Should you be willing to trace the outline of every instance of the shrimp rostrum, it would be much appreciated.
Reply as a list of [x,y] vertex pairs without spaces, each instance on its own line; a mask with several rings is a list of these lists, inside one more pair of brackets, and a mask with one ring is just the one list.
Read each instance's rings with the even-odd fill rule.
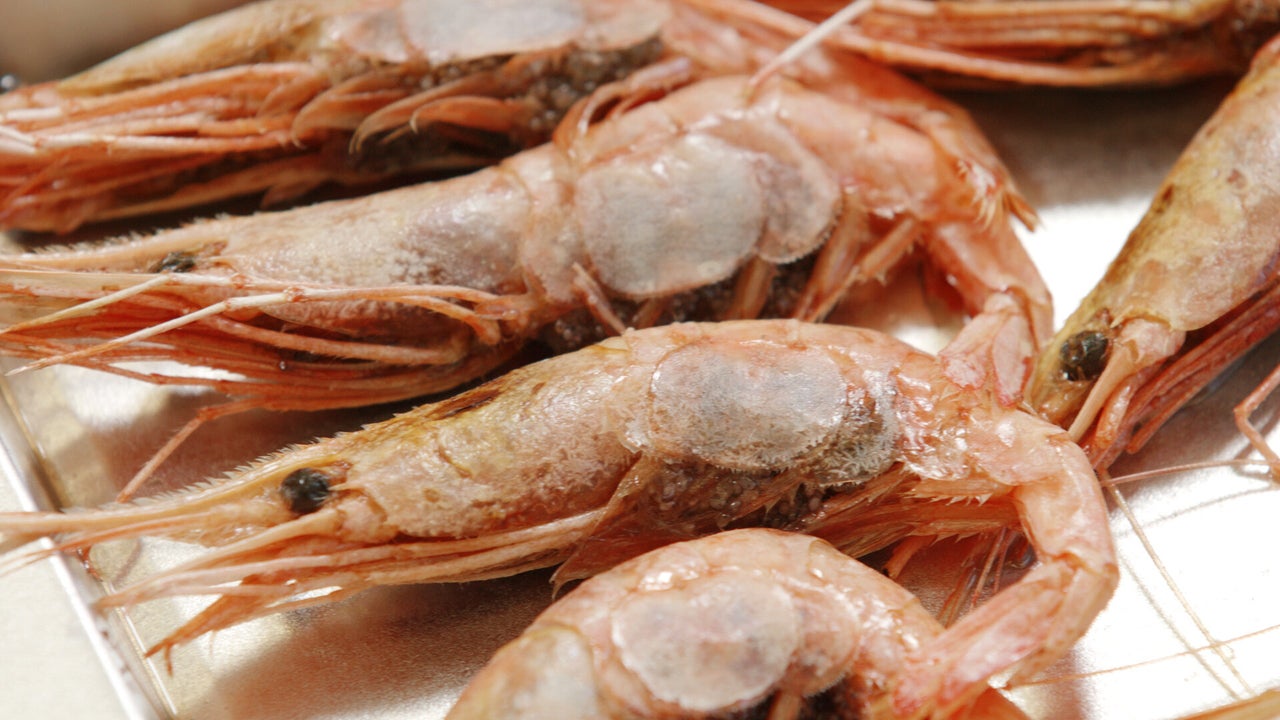
[[954,288],[966,311],[989,319],[969,332],[974,341],[955,353],[955,370],[977,384],[991,382],[1011,401],[1019,397],[1034,349],[1050,334],[1049,294],[1012,228],[1013,213],[1031,217],[968,119],[926,93],[904,99],[902,116],[929,116],[919,124],[887,114],[875,94],[899,77],[865,64],[835,65],[813,88],[776,76],[756,86],[740,75],[696,81],[651,102],[628,102],[660,91],[640,79],[576,107],[554,143],[518,154],[497,166],[453,179],[279,212],[204,221],[144,238],[64,251],[23,253],[0,258],[0,285],[7,313],[28,318],[0,332],[0,350],[45,364],[68,362],[137,375],[121,363],[157,358],[229,371],[230,379],[194,372],[146,379],[209,384],[261,407],[307,409],[370,404],[445,390],[489,372],[535,337],[571,349],[622,329],[672,321],[777,316],[820,319],[853,287],[877,282],[909,256],[924,257]]
[[19,88],[0,99],[0,226],[65,232],[85,222],[174,209],[265,191],[269,202],[288,199],[326,181],[365,183],[412,171],[471,169],[546,140],[569,105],[598,87],[656,61],[663,51],[659,34],[668,15],[665,3],[642,0],[562,0],[453,2],[449,0],[266,0],[204,19],[144,44],[70,78]]
[[[863,719],[904,717],[892,711],[889,697],[911,655],[940,640],[945,631],[915,597],[889,579],[816,538],[771,530],[746,528],[657,549],[584,582],[538,617],[521,636],[500,650],[468,686],[448,716],[450,720],[540,717],[579,718],[651,718],[720,717],[768,709],[768,717],[783,720],[806,717]],[[984,689],[986,678],[974,678],[975,691],[982,693],[969,718],[1026,718],[994,690]]]
[[994,673],[1009,670],[1024,679],[1063,654],[1109,597],[1118,576],[1102,496],[1087,458],[1059,427],[1002,404],[988,390],[963,388],[947,378],[938,360],[877,331],[785,320],[757,320],[704,324],[677,324],[637,331],[521,368],[477,388],[353,432],[281,452],[214,484],[153,501],[70,513],[19,513],[0,516],[0,531],[11,543],[56,535],[57,546],[20,555],[18,561],[137,535],[199,540],[215,550],[109,594],[102,603],[120,607],[166,596],[207,594],[222,596],[153,649],[164,649],[241,620],[381,584],[475,580],[557,565],[557,582],[586,577],[660,546],[737,527],[760,526],[806,531],[855,554],[871,552],[908,537],[963,535],[1018,525],[1026,534],[1039,562],[907,661],[893,696],[894,711],[903,716],[950,712]]
[[[1258,55],[1250,72],[1196,135],[1161,185],[1152,204],[1106,272],[1041,355],[1028,388],[1028,399],[1041,414],[1069,429],[1103,468],[1124,452],[1138,450],[1168,418],[1248,350],[1280,327],[1277,263],[1280,216],[1280,134],[1271,119],[1280,107],[1280,40],[1272,40]],[[1236,409],[1237,424],[1253,446],[1279,469],[1280,461],[1248,418],[1280,381],[1277,370]]]

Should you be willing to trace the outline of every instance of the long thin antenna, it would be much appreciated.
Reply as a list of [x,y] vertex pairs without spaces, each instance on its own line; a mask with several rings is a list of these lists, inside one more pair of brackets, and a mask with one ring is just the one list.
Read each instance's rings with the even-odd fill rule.
[[829,37],[840,28],[874,8],[876,0],[855,0],[829,17],[780,53],[756,72],[748,83],[748,88],[753,91],[770,77],[777,73],[781,68],[793,62]]
[[[1221,642],[1214,637],[1206,625],[1195,611],[1161,560],[1125,498],[1114,485],[1107,485],[1108,492],[1128,521],[1148,556],[1184,611],[1208,643],[1211,650],[1226,667],[1248,694],[1255,696],[1256,692],[1235,666],[1224,649]],[[1202,664],[1227,692],[1236,700],[1243,699],[1239,692],[1222,678],[1209,664],[1202,661]]]

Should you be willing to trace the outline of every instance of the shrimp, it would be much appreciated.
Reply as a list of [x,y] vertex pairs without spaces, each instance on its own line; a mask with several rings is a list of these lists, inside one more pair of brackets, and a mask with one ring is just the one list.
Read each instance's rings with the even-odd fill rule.
[[488,384],[355,431],[277,453],[219,482],[144,503],[67,513],[0,514],[0,531],[8,544],[57,535],[58,545],[19,556],[26,561],[59,551],[82,551],[109,540],[148,536],[201,541],[217,549],[106,595],[104,606],[127,606],[166,596],[210,594],[221,597],[154,647],[153,653],[251,617],[339,597],[373,585],[475,580],[557,565],[557,583],[592,575],[657,547],[735,527],[760,526],[805,531],[858,556],[914,535],[948,536],[1020,525],[1038,556],[1038,565],[963,618],[941,639],[909,657],[892,700],[897,714],[945,713],[967,701],[980,681],[1006,669],[1025,679],[1064,653],[1110,596],[1118,573],[1100,489],[1086,457],[1057,426],[1001,404],[990,391],[964,389],[947,378],[938,359],[874,330],[784,320],[678,324],[636,331],[512,371]]
[[858,0],[850,5],[830,0],[763,0],[768,4],[811,19],[838,17],[842,26],[832,32],[829,42],[903,69],[951,82],[1088,87],[1170,84],[1205,76],[1244,74],[1255,51],[1280,29],[1280,5],[1264,0],[1002,0],[972,3],[961,0]]
[[[855,718],[903,717],[891,711],[889,697],[910,657],[935,642],[947,642],[941,625],[904,588],[817,538],[763,529],[743,529],[667,546],[622,564],[583,583],[542,613],[521,636],[501,649],[470,683],[448,716],[451,720],[539,717],[582,718],[717,717],[766,709],[770,718],[822,717]],[[967,675],[962,681],[974,685],[964,696],[981,694],[982,706],[972,717],[1026,718],[982,679]]]
[[[1193,139],[1163,182],[1153,203],[1106,272],[1041,355],[1028,388],[1028,400],[1041,415],[1071,430],[1100,468],[1109,466],[1120,454],[1141,448],[1167,419],[1238,358],[1280,326],[1276,308],[1278,247],[1275,229],[1280,219],[1280,178],[1276,172],[1280,140],[1271,117],[1280,105],[1280,40],[1273,40],[1258,54],[1252,69]],[[1235,411],[1238,428],[1273,466],[1280,469],[1280,460],[1249,421],[1250,414],[1280,382],[1280,370],[1266,379]]]
[[224,12],[162,36],[64,80],[21,87],[0,98],[0,226],[64,233],[84,223],[178,209],[262,191],[267,204],[289,200],[323,183],[366,184],[404,174],[472,169],[545,141],[571,104],[601,85],[653,64],[664,55],[662,32],[672,13],[662,0],[553,0],[456,3],[449,0],[268,0]]
[[[538,338],[555,350],[578,348],[611,332],[672,321],[778,316],[820,320],[852,288],[880,280],[919,250],[957,292],[967,312],[983,318],[946,357],[954,375],[970,386],[991,384],[1008,404],[1019,400],[1033,353],[1051,334],[1050,295],[1012,228],[1013,216],[1034,219],[967,118],[918,88],[888,117],[882,97],[900,87],[901,77],[854,59],[817,54],[799,82],[776,76],[754,87],[741,75],[702,79],[645,104],[629,104],[602,123],[587,119],[603,109],[585,102],[567,119],[557,142],[518,154],[497,166],[453,179],[279,212],[206,221],[139,239],[83,249],[11,255],[0,261],[0,287],[8,313],[56,310],[9,326],[0,335],[0,351],[37,360],[31,367],[68,361],[156,382],[202,384],[237,398],[231,408],[312,409],[366,405],[446,391],[501,367]],[[171,359],[193,369],[143,375],[129,361]],[[603,94],[655,93],[647,79]],[[945,149],[973,148],[958,158]]]

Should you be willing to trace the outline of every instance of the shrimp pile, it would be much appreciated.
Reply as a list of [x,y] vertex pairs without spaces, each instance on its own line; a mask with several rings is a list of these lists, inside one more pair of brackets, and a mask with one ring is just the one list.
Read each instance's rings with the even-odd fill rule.
[[[1102,469],[1123,453],[1140,449],[1167,419],[1249,349],[1280,327],[1276,307],[1278,245],[1274,229],[1280,220],[1280,185],[1277,131],[1271,118],[1280,102],[1280,40],[1273,40],[1258,54],[1252,69],[1188,146],[1158,191],[1153,203],[1103,277],[1059,331],[1038,362],[1028,390],[1028,401],[1045,417],[1070,429]],[[1277,370],[1235,410],[1238,428],[1275,468],[1280,460],[1247,418],[1280,381]]]
[[[820,540],[805,536],[758,529],[731,531],[653,551],[587,581],[539,616],[519,638],[502,648],[466,689],[448,716],[452,720],[529,717],[598,718],[716,717],[767,709],[769,718],[903,718],[892,709],[894,689],[907,686],[912,657],[936,643],[948,643],[948,633],[905,589]],[[968,675],[962,697],[979,701],[969,714],[976,718],[1026,718],[981,678]]]
[[20,555],[14,563],[123,538],[150,536],[198,541],[216,548],[196,559],[114,591],[101,603],[121,607],[168,596],[213,594],[217,600],[154,647],[154,652],[258,615],[336,598],[374,585],[475,580],[557,565],[557,582],[590,576],[656,547],[737,527],[764,526],[812,533],[855,555],[872,552],[907,537],[961,535],[1020,524],[1037,554],[1038,565],[961,620],[942,640],[913,655],[894,698],[895,711],[907,716],[964,702],[978,682],[1006,669],[1026,678],[1062,655],[1107,601],[1118,572],[1100,491],[1085,455],[1056,426],[1004,405],[989,391],[962,388],[948,378],[937,359],[881,333],[848,327],[765,320],[673,325],[633,332],[513,371],[488,384],[353,432],[280,452],[219,482],[148,502],[67,513],[0,514],[0,532],[10,544],[55,535],[57,546]]
[[[567,117],[556,142],[518,154],[497,166],[453,179],[275,213],[204,221],[147,237],[87,248],[0,257],[0,288],[9,314],[48,313],[8,326],[0,335],[0,350],[45,364],[69,362],[155,381],[206,385],[240,398],[242,407],[313,409],[371,404],[448,390],[501,366],[535,339],[559,350],[580,347],[609,333],[668,322],[769,316],[819,320],[853,288],[875,284],[912,257],[925,257],[969,314],[984,317],[947,356],[955,376],[972,385],[990,384],[1011,404],[1019,398],[1034,352],[1051,333],[1050,296],[1011,227],[1015,218],[1034,219],[977,129],[960,110],[885,70],[845,57],[817,54],[794,79],[775,77],[753,84],[744,76],[709,77],[670,91],[671,76],[630,78],[603,89]],[[228,371],[142,375],[127,362],[157,359]]]
[[[107,592],[106,608],[193,594],[213,602],[150,649],[154,654],[254,617],[336,600],[376,585],[484,580],[554,566],[557,585],[595,576],[555,606],[475,681],[453,717],[567,708],[588,716],[957,717],[971,706],[1018,717],[987,685],[997,675],[1024,683],[1065,653],[1111,596],[1119,574],[1095,472],[1137,444],[1246,345],[1275,328],[1265,316],[1271,261],[1252,236],[1234,246],[1220,237],[1267,224],[1267,157],[1237,157],[1270,134],[1259,117],[1275,42],[1176,169],[1135,237],[1177,236],[1164,244],[1133,240],[1102,284],[1125,292],[1091,296],[1036,367],[1031,360],[1050,338],[1050,296],[1012,229],[1036,220],[981,133],[962,110],[886,70],[831,48],[773,57],[812,25],[765,7],[729,0],[522,3],[520,12],[423,0],[335,4],[274,1],[197,24],[61,83],[25,88],[0,99],[0,223],[47,231],[259,192],[278,203],[326,182],[366,182],[404,171],[486,168],[461,177],[279,212],[206,220],[143,237],[0,257],[0,296],[11,321],[0,333],[0,352],[32,360],[27,370],[65,362],[159,383],[204,385],[234,398],[217,412],[353,407],[448,391],[526,361],[534,346],[559,355],[360,430],[279,451],[227,476],[168,496],[72,513],[0,513],[0,545],[56,542],[0,558],[0,567],[141,536],[201,542],[209,552]],[[1275,12],[1264,4],[1197,3],[1189,14],[1164,5],[1106,20],[1098,3],[861,2],[830,41],[896,64],[1005,81],[1079,85],[1158,82],[1238,69],[1249,44],[1274,32]],[[982,537],[1020,527],[1038,563],[944,631],[904,589],[849,559],[895,547],[894,566],[937,537]],[[919,259],[972,321],[936,359],[872,331],[807,324]],[[1226,268],[1208,303],[1165,279],[1188,276],[1189,258]],[[1196,227],[1194,247],[1176,234],[1183,217],[1201,217],[1219,236]],[[1043,54],[1040,27],[1082,29]],[[1205,347],[1157,369],[1198,333]],[[209,63],[174,58],[204,42]],[[1032,371],[1029,401],[1045,419],[1017,410]],[[163,373],[138,368],[149,359],[179,363]]]
[[1280,30],[1280,7],[1275,2],[1231,0],[1057,0],[993,0],[987,3],[958,0],[858,0],[851,5],[831,0],[765,0],[768,4],[811,19],[822,20],[837,14],[849,23],[834,32],[829,41],[875,59],[952,84],[1015,84],[1048,86],[1103,87],[1178,83],[1204,76],[1242,74],[1261,45]]

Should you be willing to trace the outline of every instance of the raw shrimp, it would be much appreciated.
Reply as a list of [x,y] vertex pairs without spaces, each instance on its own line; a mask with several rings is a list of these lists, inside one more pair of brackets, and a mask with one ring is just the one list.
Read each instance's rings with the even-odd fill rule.
[[[5,353],[140,375],[123,362],[161,358],[235,373],[146,375],[147,380],[209,384],[257,407],[307,409],[370,404],[446,390],[493,370],[537,336],[570,350],[623,328],[677,320],[781,316],[821,319],[850,288],[880,280],[917,248],[954,288],[968,313],[985,317],[948,358],[956,376],[973,385],[991,383],[1009,403],[1019,398],[1033,352],[1051,333],[1050,296],[1012,229],[1012,215],[1033,219],[967,117],[916,88],[889,117],[880,94],[900,88],[900,77],[848,57],[849,65],[819,53],[803,73],[816,90],[776,76],[749,91],[746,78],[733,76],[698,81],[651,102],[617,109],[608,120],[591,126],[586,117],[605,110],[585,102],[565,123],[557,141],[464,177],[286,211],[206,221],[139,239],[84,249],[11,255],[0,261],[0,287],[9,314],[61,307],[60,311],[8,327],[0,336]],[[601,93],[650,95],[662,89],[640,83]]]
[[327,181],[366,183],[404,173],[475,168],[545,141],[570,105],[599,86],[651,64],[664,54],[663,28],[672,13],[663,0],[495,0],[458,3],[451,0],[268,0],[221,13],[150,41],[71,78],[20,88],[0,98],[0,226],[65,232],[85,222],[157,212],[266,191],[266,202],[282,202]]
[[946,377],[938,360],[880,332],[841,326],[762,320],[667,326],[634,332],[516,370],[490,383],[354,432],[281,452],[212,485],[140,504],[108,506],[92,512],[0,514],[0,531],[9,543],[57,535],[58,546],[20,556],[26,559],[129,537],[164,536],[219,546],[205,555],[115,591],[101,602],[118,607],[165,596],[210,594],[222,597],[155,647],[158,651],[250,617],[342,596],[372,585],[472,580],[558,565],[557,582],[586,577],[663,545],[745,525],[803,530],[859,555],[914,535],[947,536],[1020,525],[1037,554],[1039,563],[907,661],[894,694],[894,710],[903,715],[952,709],[993,673],[1012,669],[1016,681],[1044,668],[1072,644],[1113,591],[1117,570],[1102,496],[1086,457],[1060,429],[1030,414],[1002,406],[989,391],[963,389]]
[[[1069,428],[1100,468],[1110,465],[1121,453],[1141,447],[1167,418],[1280,323],[1277,307],[1277,228],[1280,222],[1280,135],[1272,119],[1280,106],[1280,40],[1273,40],[1259,54],[1250,72],[1193,139],[1159,189],[1153,203],[1103,277],[1068,320],[1039,359],[1027,391],[1030,403],[1047,419]],[[1247,418],[1280,381],[1277,370],[1236,409],[1237,424],[1254,447],[1278,469],[1280,460]]]
[[[702,718],[768,710],[768,718],[900,718],[889,699],[908,658],[937,642],[947,642],[941,625],[901,586],[816,538],[770,530],[750,529],[727,532],[655,550],[587,581],[542,613],[520,637],[504,647],[472,681],[448,716],[452,720],[544,717],[573,718]],[[980,705],[967,715],[974,718],[1027,718],[979,677],[965,676],[965,698],[981,694]]]
[[1060,86],[1104,86],[1168,84],[1210,75],[1243,74],[1256,50],[1280,29],[1280,5],[1270,0],[1001,0],[978,2],[959,0],[857,0],[849,6],[838,0],[764,0],[767,4],[819,21],[841,12],[844,24],[833,32],[829,41],[888,64],[953,82],[963,78],[967,84],[1006,83]]

